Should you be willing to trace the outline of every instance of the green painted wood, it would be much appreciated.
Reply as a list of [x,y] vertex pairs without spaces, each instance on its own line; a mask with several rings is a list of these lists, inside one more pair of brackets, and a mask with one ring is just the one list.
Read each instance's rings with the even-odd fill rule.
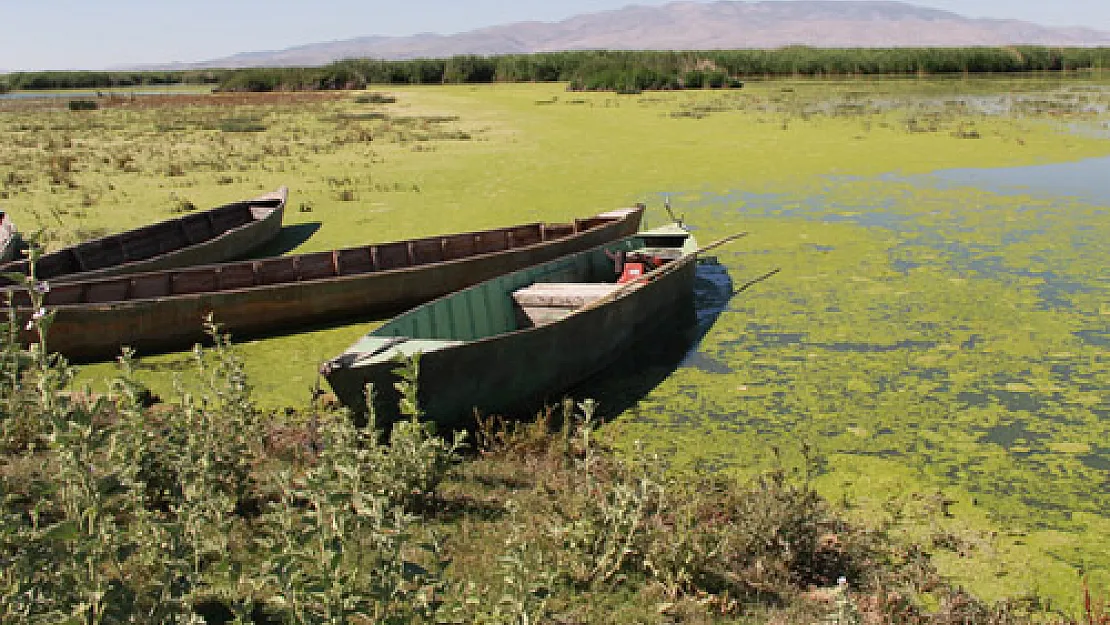
[[[556,392],[585,377],[614,358],[632,340],[675,315],[680,307],[692,305],[696,245],[687,232],[673,230],[656,235],[634,236],[496,278],[439,299],[394,318],[322,367],[337,397],[357,415],[366,411],[361,389],[369,382],[379,389],[393,389],[392,369],[396,355],[422,351],[421,400],[430,418],[447,427],[466,427],[473,408],[501,411],[549,391]],[[615,282],[618,277],[607,251],[664,250],[674,259],[656,278],[613,293],[618,294],[598,307],[587,306],[549,324],[519,328],[511,293],[536,283]],[[388,390],[379,394],[375,408],[381,425],[396,417],[396,393]],[[384,343],[367,340],[374,337],[381,341],[393,337],[408,337],[406,341],[366,356]],[[430,319],[452,319],[431,328]]]

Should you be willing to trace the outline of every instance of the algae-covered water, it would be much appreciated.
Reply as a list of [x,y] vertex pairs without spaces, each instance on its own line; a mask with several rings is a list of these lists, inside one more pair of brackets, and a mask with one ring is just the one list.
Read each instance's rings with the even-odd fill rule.
[[[1110,558],[1110,337],[1110,158],[1092,158],[1073,162],[1011,168],[939,170],[930,174],[826,177],[792,190],[762,193],[689,191],[670,194],[674,203],[694,223],[734,222],[761,234],[720,257],[739,275],[774,266],[784,273],[733,300],[695,350],[697,355],[626,415],[624,436],[640,439],[678,461],[728,468],[761,466],[768,461],[767,444],[789,451],[805,440],[827,454],[826,486],[871,513],[883,496],[896,492],[914,502],[937,496],[948,502],[931,517],[932,532],[951,532],[968,546],[951,552],[954,568],[965,568],[988,593],[1060,593],[1083,570],[1105,581]],[[1020,565],[1028,548],[1048,555],[1028,566]]]
[[[665,196],[705,242],[743,229],[751,235],[715,252],[722,266],[701,268],[699,319],[647,346],[574,392],[599,398],[612,418],[604,430],[617,445],[632,452],[637,439],[675,465],[746,473],[771,464],[776,447],[789,462],[804,442],[818,451],[822,492],[867,523],[885,521],[931,548],[943,572],[990,598],[1034,593],[1075,606],[1081,571],[1103,588],[1110,586],[1110,277],[1105,265],[1109,238],[1110,80],[1105,74],[1060,77],[922,80],[752,81],[741,91],[643,94],[567,94],[562,85],[506,85],[392,89],[398,103],[382,107],[350,94],[224,94],[110,101],[98,111],[70,112],[59,102],[0,101],[0,204],[25,232],[44,228],[47,245],[55,246],[177,215],[186,206],[212,206],[287,184],[292,191],[283,250],[309,251],[538,220],[565,220],[644,200],[650,225],[662,223]],[[382,321],[364,322],[239,343],[260,406],[278,408],[306,401],[318,366]],[[188,353],[143,357],[138,376],[163,397],[173,397],[173,375],[189,367]],[[83,367],[80,380],[96,383],[115,373],[111,364]],[[734,296],[730,292],[779,270]]]

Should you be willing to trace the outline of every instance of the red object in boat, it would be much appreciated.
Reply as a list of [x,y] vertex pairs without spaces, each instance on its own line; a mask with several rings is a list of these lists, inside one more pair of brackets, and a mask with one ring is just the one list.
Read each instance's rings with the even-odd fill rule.
[[631,262],[629,263],[625,263],[621,277],[617,280],[618,284],[622,284],[633,281],[644,275],[645,271],[645,263],[635,262]]

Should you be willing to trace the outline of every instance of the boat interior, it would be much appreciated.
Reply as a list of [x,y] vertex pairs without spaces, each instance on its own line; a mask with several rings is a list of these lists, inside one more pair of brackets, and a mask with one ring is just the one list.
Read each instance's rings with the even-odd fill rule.
[[187,247],[210,241],[231,230],[236,229],[265,217],[270,211],[260,212],[258,208],[276,208],[283,201],[279,198],[246,201],[227,205],[213,210],[204,211],[111,236],[89,241],[45,255],[38,261],[37,274],[43,279],[80,272],[97,270],[149,259]]
[[638,288],[637,276],[676,260],[688,249],[689,234],[668,232],[660,237],[644,234],[627,238],[604,247],[576,254],[500,277],[431,302],[399,316],[357,342],[347,352],[356,358],[351,364],[364,364],[389,361],[400,355],[408,356],[555,322],[576,311],[627,290]]
[[[561,239],[611,223],[621,217],[600,216],[562,224],[536,223],[484,231],[441,236],[322,252],[137,274],[52,285],[44,303],[49,306],[99,304],[242,289],[306,281],[323,280],[426,265],[508,250]],[[20,291],[15,293],[16,306],[27,306],[31,303],[26,292]]]

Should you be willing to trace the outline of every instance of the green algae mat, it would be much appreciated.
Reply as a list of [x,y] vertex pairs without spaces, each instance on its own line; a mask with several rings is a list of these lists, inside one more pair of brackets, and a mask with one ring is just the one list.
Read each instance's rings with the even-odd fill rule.
[[[772,448],[789,458],[805,443],[817,450],[823,491],[865,522],[887,522],[929,546],[945,572],[988,597],[1034,595],[1074,606],[1080,574],[1110,587],[1110,424],[1110,188],[1098,185],[1098,171],[1110,171],[1110,80],[1098,75],[1061,79],[921,80],[752,82],[740,91],[628,95],[566,93],[559,84],[390,89],[396,104],[370,104],[356,94],[191,95],[111,101],[97,111],[69,112],[63,102],[0,102],[0,204],[25,232],[40,229],[51,246],[168,217],[180,211],[234,200],[285,184],[291,188],[287,232],[272,251],[307,251],[541,219],[568,219],[639,201],[649,203],[648,225],[661,223],[665,196],[706,241],[743,229],[752,235],[717,254],[737,285],[776,269],[780,272],[730,299],[689,360],[613,421],[607,433],[623,448],[638,440],[676,466],[747,472],[774,462]],[[370,318],[361,323],[241,343],[261,404],[273,407],[303,403],[316,382],[317,365],[381,322]],[[167,397],[188,353],[143,358],[140,376]],[[112,373],[111,364],[85,366],[82,377],[94,383]]]

